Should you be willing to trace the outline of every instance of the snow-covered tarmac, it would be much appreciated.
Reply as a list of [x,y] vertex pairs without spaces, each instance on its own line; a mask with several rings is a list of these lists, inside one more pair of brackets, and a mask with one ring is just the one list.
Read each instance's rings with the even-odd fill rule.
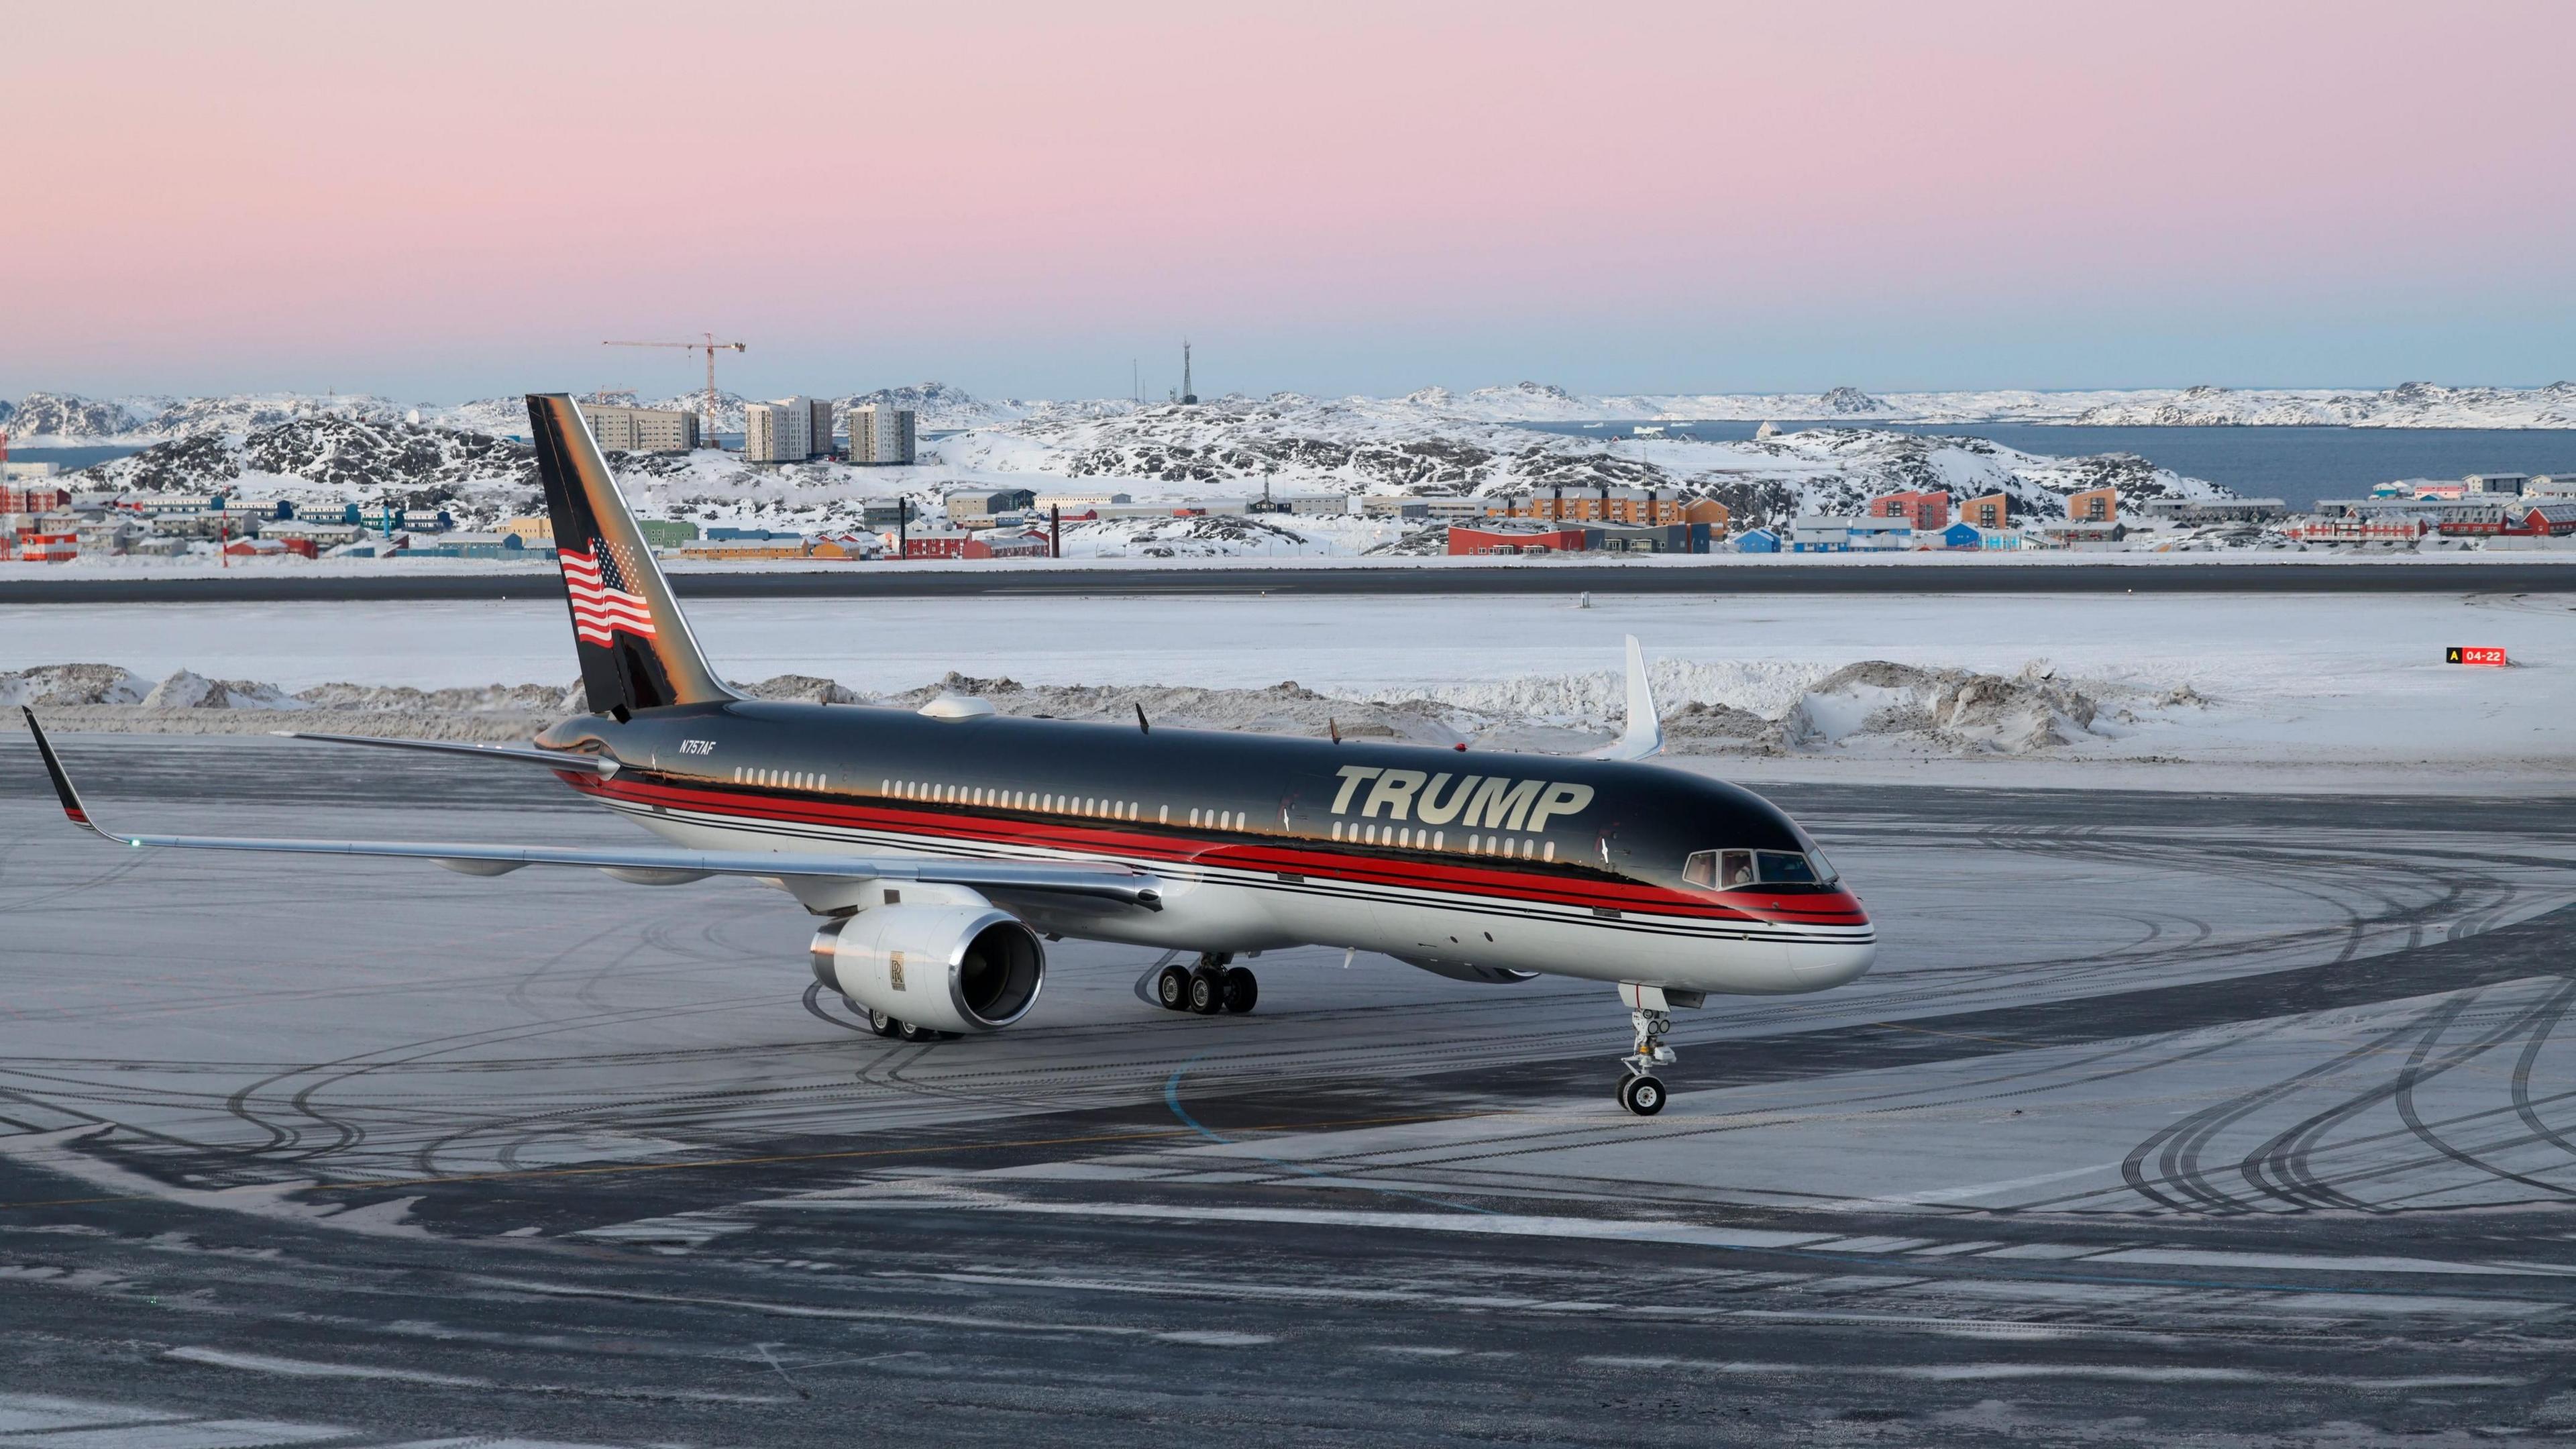
[[[1626,1444],[1828,1441],[2430,1444],[2464,1423],[2544,1440],[2575,1425],[2576,1278],[2564,1250],[2576,1188],[2566,915],[2576,896],[2576,826],[2558,801],[1776,786],[1857,883],[1884,935],[1879,969],[1845,990],[1682,1013],[1671,1109],[1641,1123],[1608,1100],[1626,1021],[1605,990],[1549,981],[1489,988],[1314,949],[1263,957],[1261,1009],[1246,1017],[1167,1015],[1133,994],[1154,953],[1064,943],[1032,1020],[998,1037],[911,1047],[877,1040],[812,990],[793,903],[741,881],[647,891],[572,871],[473,882],[412,864],[124,852],[66,827],[24,747],[0,744],[0,1276],[15,1352],[0,1368],[5,1423],[205,1422],[268,1421],[165,1442],[403,1442],[436,1431],[576,1442],[847,1443],[854,1408],[938,1442],[1011,1443],[1043,1412],[1053,1442],[1154,1442],[1175,1422],[1288,1442],[1474,1443],[1499,1404],[1525,1440]],[[116,825],[564,841],[615,837],[622,825],[528,781],[264,740],[65,739],[102,815]]]

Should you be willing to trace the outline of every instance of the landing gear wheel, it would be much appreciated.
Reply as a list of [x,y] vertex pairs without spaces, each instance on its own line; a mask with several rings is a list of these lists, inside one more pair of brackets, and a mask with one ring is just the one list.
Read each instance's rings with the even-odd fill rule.
[[910,1043],[930,1042],[941,1039],[942,1034],[936,1030],[907,1022],[897,1022],[897,1034],[901,1040]]
[[1179,1011],[1189,1009],[1189,998],[1192,973],[1188,968],[1175,964],[1164,968],[1156,981],[1156,996],[1159,1004],[1168,1010]]
[[1666,1098],[1665,1087],[1659,1078],[1650,1074],[1639,1073],[1628,1076],[1621,1082],[1617,1095],[1623,1108],[1634,1115],[1645,1117],[1656,1115],[1663,1108]]
[[1190,973],[1188,984],[1187,1009],[1196,1014],[1213,1015],[1225,1010],[1225,989],[1223,973],[1210,969],[1203,969]]
[[897,1036],[902,1024],[885,1012],[869,1009],[864,1013],[869,1027],[874,1034],[883,1038],[893,1038]]
[[1248,1013],[1253,1010],[1258,998],[1258,984],[1256,975],[1246,967],[1229,967],[1222,974],[1222,1007],[1226,1012],[1238,1014]]

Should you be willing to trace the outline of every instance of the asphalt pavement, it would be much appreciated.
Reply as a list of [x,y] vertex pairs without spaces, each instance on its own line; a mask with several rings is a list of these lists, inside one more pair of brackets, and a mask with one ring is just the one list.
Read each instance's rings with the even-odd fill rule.
[[[1136,998],[1155,953],[1064,942],[1032,1020],[993,1038],[908,1046],[875,1038],[812,986],[794,903],[746,881],[646,890],[571,871],[476,881],[407,863],[125,852],[64,825],[24,745],[0,750],[0,1306],[0,1443],[807,1443],[2442,1443],[2576,1434],[2576,1046],[2568,1043],[2576,825],[2563,800],[1771,785],[1854,879],[1885,935],[1877,971],[1816,997],[1722,1000],[1680,1018],[1669,1110],[1633,1120],[1610,1101],[1627,1022],[1606,990],[1572,982],[1484,988],[1320,949],[1269,954],[1251,1016],[1176,1016]],[[62,741],[102,817],[137,828],[547,841],[619,839],[625,829],[544,780],[262,740],[94,736]]]

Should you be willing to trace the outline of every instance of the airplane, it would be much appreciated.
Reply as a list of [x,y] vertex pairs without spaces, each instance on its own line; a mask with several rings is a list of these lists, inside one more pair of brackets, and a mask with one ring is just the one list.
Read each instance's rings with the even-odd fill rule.
[[594,867],[629,883],[664,886],[735,875],[779,887],[822,921],[808,949],[812,974],[882,1034],[916,1041],[1000,1030],[1026,1018],[1041,995],[1048,943],[1064,937],[1197,953],[1153,979],[1159,1006],[1205,1014],[1254,1009],[1259,980],[1239,959],[1304,944],[1380,953],[1447,978],[1500,985],[1556,974],[1614,985],[1635,1029],[1616,1094],[1628,1112],[1651,1117],[1665,1106],[1671,1010],[1702,1007],[1710,994],[1802,994],[1852,982],[1872,965],[1876,932],[1860,903],[1804,829],[1770,802],[1736,785],[1643,761],[1662,746],[1641,648],[1628,639],[1627,733],[1598,757],[1568,758],[1419,745],[1153,727],[1003,716],[986,700],[947,694],[916,710],[743,698],[711,670],[577,406],[563,393],[526,399],[590,714],[562,720],[522,747],[284,732],[305,739],[539,766],[668,843],[579,847],[125,834],[96,823],[31,708],[25,718],[71,822],[123,846],[425,859],[472,876],[496,876],[534,865]]

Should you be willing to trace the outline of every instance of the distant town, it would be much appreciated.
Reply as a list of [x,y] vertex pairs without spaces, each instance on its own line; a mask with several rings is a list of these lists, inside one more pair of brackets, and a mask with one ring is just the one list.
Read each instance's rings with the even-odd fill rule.
[[[651,544],[672,559],[723,562],[1037,559],[1063,556],[1066,530],[1121,520],[1342,517],[1387,524],[1402,543],[1376,552],[1494,558],[1560,555],[2133,552],[2275,549],[2396,551],[2576,548],[2576,472],[2381,483],[2363,497],[2323,500],[2295,514],[2279,498],[2165,497],[2125,500],[2117,486],[2079,488],[2042,511],[2006,491],[1968,496],[1934,487],[1871,496],[1859,511],[1739,521],[1728,503],[1692,490],[1600,484],[1475,494],[1316,490],[1173,498],[1102,486],[972,486],[867,500],[851,519],[803,529],[651,518],[643,524]],[[77,490],[56,463],[8,461],[0,436],[0,561],[41,565],[120,557],[235,561],[324,558],[541,560],[553,555],[552,527],[543,515],[466,519],[447,508],[328,502],[231,486],[200,494]],[[907,467],[919,461],[920,421],[913,409],[796,396],[743,404],[739,451],[724,456],[760,470],[824,461],[859,467]],[[611,454],[685,456],[720,447],[710,413],[596,399],[580,406],[602,448]]]

